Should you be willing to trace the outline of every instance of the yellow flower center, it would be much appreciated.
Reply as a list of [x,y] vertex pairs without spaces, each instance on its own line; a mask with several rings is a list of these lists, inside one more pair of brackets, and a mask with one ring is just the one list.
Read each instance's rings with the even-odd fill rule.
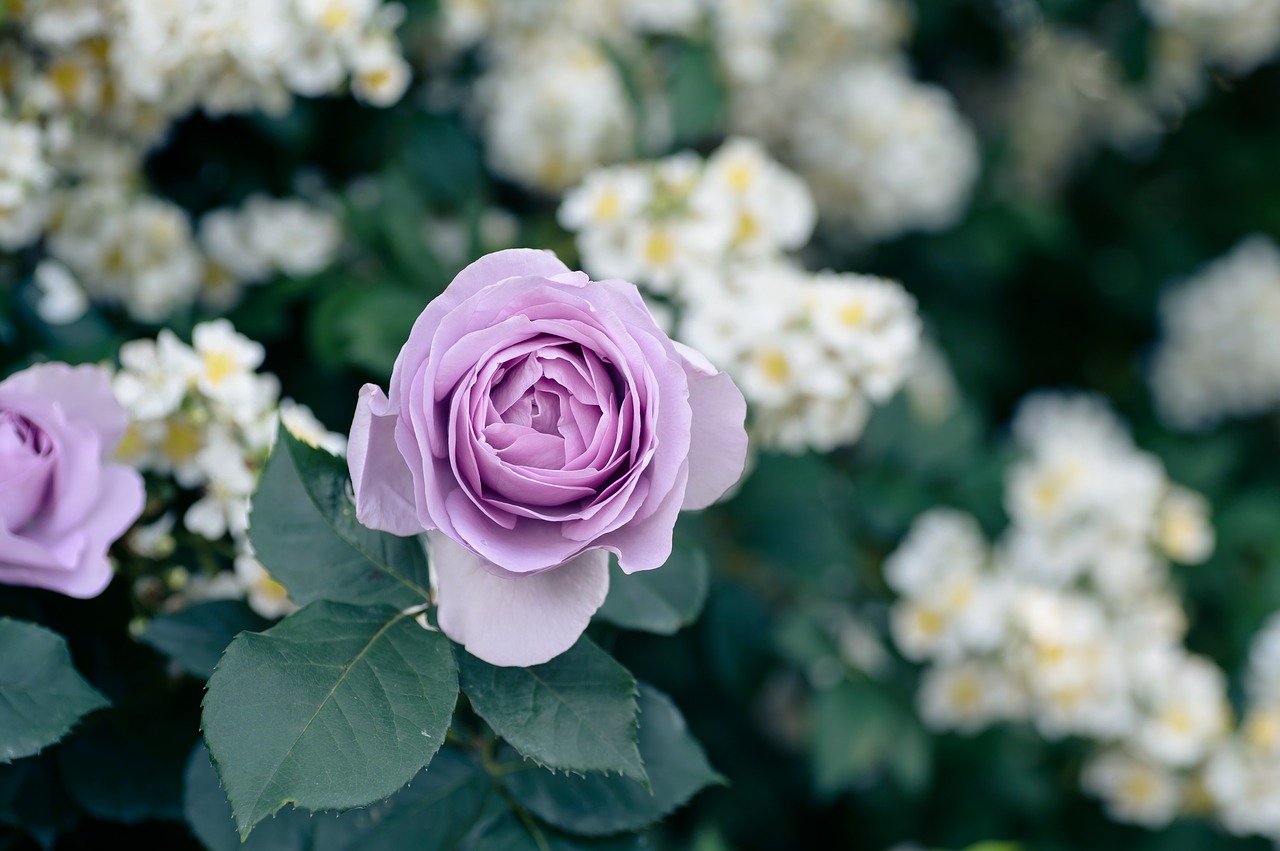
[[216,386],[220,384],[228,377],[237,371],[236,361],[227,352],[219,351],[207,353],[203,357],[205,376],[210,383]]
[[351,9],[340,3],[329,3],[319,18],[322,26],[332,32],[336,32],[350,22],[352,15]]
[[593,212],[596,220],[610,220],[618,216],[621,210],[621,202],[616,190],[610,189],[602,192],[596,201]]
[[1180,735],[1188,735],[1193,731],[1195,724],[1191,713],[1184,707],[1179,706],[1170,708],[1161,713],[1160,719],[1163,724],[1174,732]]
[[648,236],[645,244],[644,257],[651,266],[662,267],[670,264],[676,253],[674,241],[669,234],[664,231],[656,231]]
[[122,459],[130,459],[139,456],[146,448],[146,442],[135,424],[130,424],[116,449],[116,457]]
[[780,384],[786,381],[791,373],[790,366],[785,356],[779,351],[775,349],[766,349],[760,353],[758,359],[760,368],[764,374],[771,382]]
[[363,85],[372,90],[380,89],[389,84],[392,78],[392,73],[387,67],[363,73],[360,78]]
[[743,193],[755,182],[756,170],[749,162],[738,162],[730,165],[726,171],[725,176],[727,184],[734,192]]
[[1151,776],[1145,773],[1134,773],[1125,778],[1119,789],[1121,797],[1131,802],[1139,804],[1149,802],[1155,795],[1157,791],[1157,784]]
[[190,460],[202,449],[202,443],[200,430],[192,424],[185,421],[176,420],[168,423],[165,437],[162,446],[164,453],[172,462],[181,464]]
[[1280,718],[1275,711],[1264,711],[1254,713],[1247,721],[1244,728],[1244,737],[1251,746],[1259,750],[1270,751],[1280,743]]
[[288,599],[288,592],[286,587],[272,577],[267,573],[264,572],[254,583],[254,590],[260,594],[275,601],[282,601]]
[[940,613],[930,608],[920,607],[914,613],[914,618],[917,630],[926,637],[933,637],[942,632],[946,621]]
[[83,67],[73,61],[63,60],[54,63],[49,70],[49,77],[54,87],[62,98],[68,100],[74,97],[83,85],[86,76]]
[[963,710],[970,710],[975,708],[979,705],[981,698],[981,689],[977,682],[969,678],[956,680],[952,685],[950,691],[951,702],[956,707]]
[[867,310],[865,304],[860,301],[850,301],[840,308],[837,314],[840,323],[848,327],[857,327],[865,323],[867,316]]

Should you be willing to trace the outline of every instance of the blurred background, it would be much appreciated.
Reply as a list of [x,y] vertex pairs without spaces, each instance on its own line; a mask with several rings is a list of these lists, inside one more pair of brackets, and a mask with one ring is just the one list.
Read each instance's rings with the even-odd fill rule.
[[[671,594],[707,604],[696,624],[667,636],[604,632],[621,662],[674,697],[713,763],[728,779],[651,832],[652,847],[704,851],[808,848],[889,849],[1263,849],[1280,840],[1280,524],[1280,0],[170,0],[0,0],[0,375],[41,359],[111,362],[118,396],[136,421],[120,454],[148,475],[149,511],[119,549],[119,579],[91,604],[0,589],[0,612],[54,623],[118,708],[42,760],[0,767],[0,816],[10,847],[201,846],[185,823],[182,777],[197,728],[203,669],[175,671],[149,621],[203,600],[242,600],[225,637],[287,614],[291,604],[247,549],[244,517],[277,420],[338,451],[362,382],[383,383],[417,313],[471,259],[505,246],[545,247],[594,277],[635,281],[667,329],[733,375],[749,401],[750,473],[729,502],[682,520],[678,532],[699,565]],[[195,356],[244,378],[238,395],[166,382],[176,363]],[[122,763],[109,782],[82,768]]]

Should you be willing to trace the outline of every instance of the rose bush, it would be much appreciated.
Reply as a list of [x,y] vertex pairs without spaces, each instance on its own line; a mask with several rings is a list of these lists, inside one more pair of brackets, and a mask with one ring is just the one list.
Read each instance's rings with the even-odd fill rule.
[[746,458],[745,401],[731,380],[694,351],[671,341],[655,322],[634,286],[622,281],[592,282],[545,251],[509,250],[487,255],[463,270],[418,318],[395,364],[388,394],[373,384],[362,388],[351,432],[349,459],[359,521],[368,526],[405,536],[427,531],[441,630],[482,659],[498,665],[530,665],[546,661],[573,645],[605,598],[609,583],[608,552],[614,552],[624,573],[660,568],[671,553],[673,527],[679,510],[707,507],[738,480]]
[[30,367],[0,382],[0,583],[40,587],[83,598],[99,595],[113,576],[106,549],[141,515],[145,499],[142,479],[136,471],[108,460],[127,428],[128,418],[113,396],[108,375],[98,367],[50,363]]

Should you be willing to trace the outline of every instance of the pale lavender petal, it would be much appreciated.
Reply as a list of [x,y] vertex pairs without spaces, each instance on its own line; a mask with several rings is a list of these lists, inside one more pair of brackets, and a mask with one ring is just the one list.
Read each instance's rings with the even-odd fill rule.
[[33,537],[15,538],[0,530],[0,551],[4,552],[5,563],[0,565],[0,583],[40,587],[78,598],[89,598],[98,595],[110,582],[113,572],[106,554],[111,544],[125,532],[142,511],[145,499],[145,490],[141,476],[135,471],[120,465],[109,465],[101,471],[101,488],[94,504],[75,533],[43,541]]
[[143,511],[145,500],[145,488],[141,475],[131,468],[116,464],[109,464],[102,469],[98,497],[92,509],[83,517],[78,529],[98,551],[105,552],[109,545],[126,532]]
[[578,640],[607,595],[609,580],[607,552],[593,549],[547,572],[527,576],[513,577],[492,573],[486,561],[437,531],[428,535],[430,562],[439,596],[438,617],[441,630],[473,655],[496,666],[523,666],[545,663],[571,647]]
[[740,479],[745,466],[747,447],[747,436],[744,425],[746,410],[744,397],[727,373],[718,371],[701,353],[677,342],[676,347],[683,359],[689,385],[692,420],[688,480],[683,507],[688,510],[704,508],[712,504]]
[[100,492],[101,484],[103,450],[100,433],[91,423],[66,422],[60,408],[55,411],[52,419],[39,422],[48,432],[55,445],[56,461],[46,507],[37,522],[42,532],[52,535],[64,534],[79,529],[83,518],[91,509]]
[[482,511],[462,491],[453,491],[445,502],[455,534],[451,536],[479,555],[512,573],[527,574],[548,570],[585,550],[583,542],[567,540],[559,523],[541,521],[512,515],[509,529],[495,522]]
[[[20,536],[0,527],[0,552],[4,552],[0,566],[7,570],[11,567],[23,569],[33,569],[37,571],[66,572],[73,570],[81,561],[88,544],[86,537],[78,532],[53,537],[46,540],[37,535],[25,534]],[[9,585],[8,580],[0,580]],[[32,584],[14,582],[13,584]]]
[[129,424],[129,417],[113,395],[109,373],[104,368],[89,364],[74,366],[54,362],[34,365],[0,382],[0,396],[10,393],[47,400],[59,406],[67,420],[82,423],[93,428],[99,436],[100,446],[105,453],[113,451],[122,438]]
[[634,518],[630,522],[595,540],[596,545],[605,547],[618,555],[620,568],[626,573],[655,569],[664,565],[671,555],[674,525],[681,507],[681,500],[684,490],[684,479],[687,474],[687,464],[682,464],[678,475],[677,486],[668,491],[660,502],[647,516]]
[[[497,451],[497,455],[502,461],[511,466],[553,469],[563,466],[565,453],[564,440],[557,435],[544,434],[526,429],[524,434],[516,438],[507,448]],[[537,499],[537,492],[532,492],[527,479],[517,483],[516,492],[507,495],[517,499]]]
[[43,505],[52,479],[56,459],[51,451],[52,445],[38,427],[22,421],[15,421],[0,417],[0,527],[14,530],[24,527],[37,513]]
[[433,300],[432,305],[441,307],[447,312],[485,288],[507,279],[522,277],[559,278],[563,281],[579,281],[583,273],[572,271],[550,251],[533,249],[514,248],[491,253],[478,259],[459,272],[442,295]]
[[397,413],[379,387],[368,383],[361,389],[351,429],[348,448],[348,464],[355,494],[357,519],[366,526],[404,536],[417,534],[425,530],[415,506],[413,476],[396,442]]
[[[393,371],[389,396],[395,402],[399,403],[402,382],[407,380],[426,361],[435,341],[440,322],[463,302],[491,285],[512,277],[549,277],[569,272],[568,268],[550,252],[530,249],[510,249],[485,255],[462,270],[442,293],[430,302],[415,322],[408,339],[397,357]],[[481,327],[476,323],[470,327]]]

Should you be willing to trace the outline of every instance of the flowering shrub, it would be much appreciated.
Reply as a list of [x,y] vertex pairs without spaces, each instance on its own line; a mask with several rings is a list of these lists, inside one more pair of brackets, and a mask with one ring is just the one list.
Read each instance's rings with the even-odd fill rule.
[[902,0],[0,0],[0,845],[9,848],[315,849],[768,851],[797,848],[981,851],[1256,849],[1280,842],[1280,254],[1279,0],[1067,0],[931,3]]

